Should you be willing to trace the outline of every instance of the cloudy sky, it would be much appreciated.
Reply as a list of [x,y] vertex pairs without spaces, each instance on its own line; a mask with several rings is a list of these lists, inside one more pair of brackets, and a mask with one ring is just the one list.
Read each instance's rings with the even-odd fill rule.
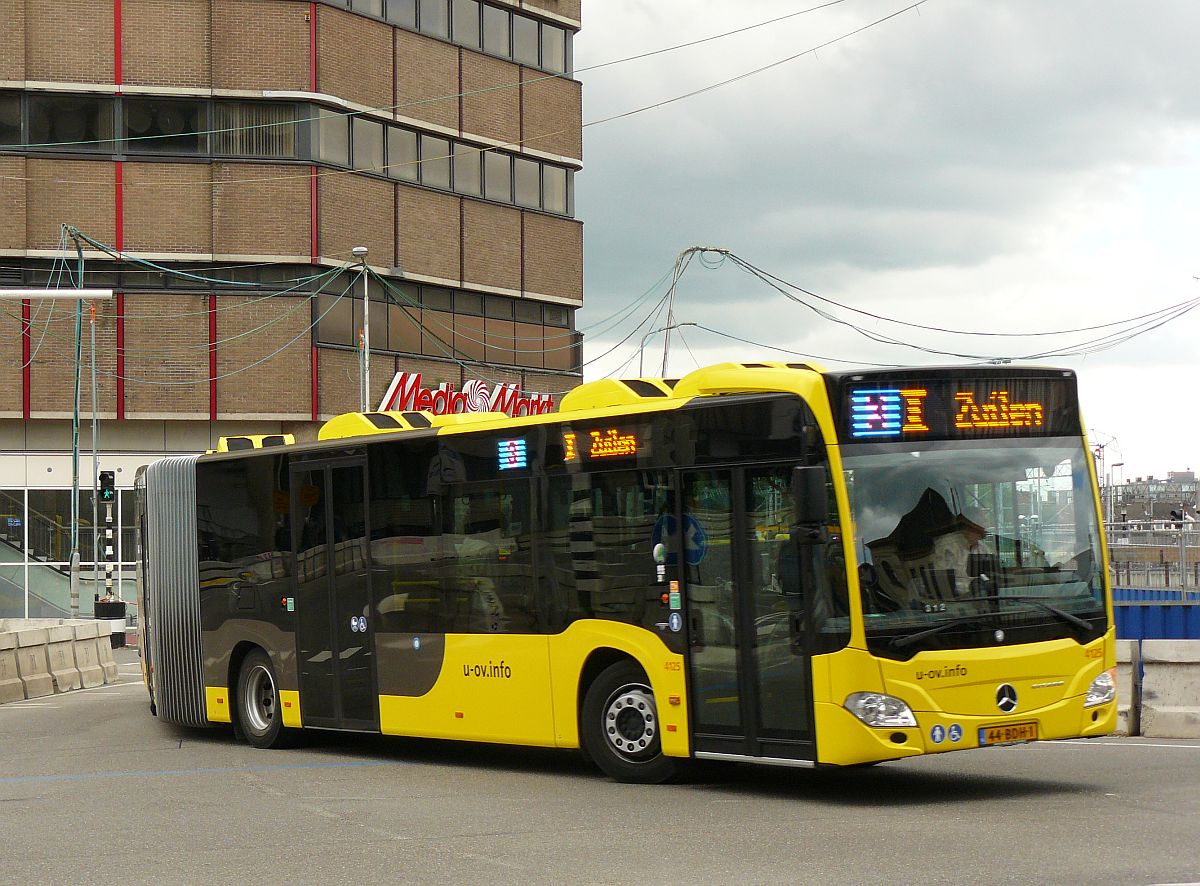
[[[1012,0],[1002,3],[929,0],[918,7],[834,44],[732,85],[647,112],[585,128],[585,170],[577,179],[577,214],[585,223],[587,307],[581,314],[587,378],[636,375],[642,335],[667,323],[653,312],[678,253],[696,245],[722,247],[783,280],[853,308],[924,325],[978,332],[1068,332],[1060,335],[1018,338],[968,336],[908,328],[839,309],[833,312],[867,331],[933,350],[1010,358],[1066,350],[1133,325],[1078,332],[1200,298],[1200,51],[1200,4],[1192,0],[1138,4],[1108,0]],[[1200,375],[1200,308],[1108,350],[1036,361],[1077,369],[1092,444],[1103,443],[1114,479],[1200,468]],[[668,99],[826,43],[901,10],[914,0],[845,0],[822,9],[692,47],[582,72],[585,123]],[[966,361],[874,341],[792,302],[729,261],[714,269],[693,261],[678,285],[674,318],[766,345],[821,356],[833,369],[852,366],[830,358],[895,365]],[[725,32],[816,6],[821,0],[598,0],[587,2],[575,56],[577,70]],[[672,340],[668,375],[720,360],[783,359],[786,355],[685,326]],[[646,375],[662,369],[662,333],[646,342]]]

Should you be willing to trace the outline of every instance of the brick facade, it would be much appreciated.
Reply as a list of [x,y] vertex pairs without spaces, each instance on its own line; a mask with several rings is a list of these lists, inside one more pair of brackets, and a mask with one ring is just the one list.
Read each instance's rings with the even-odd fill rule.
[[[350,247],[367,244],[370,264],[479,291],[543,294],[582,300],[582,225],[572,220],[376,177],[298,162],[125,160],[119,168],[108,153],[89,160],[0,155],[0,248],[34,263],[58,248],[64,222],[134,255],[162,254],[204,258],[253,257],[350,262]],[[354,14],[319,3],[315,22],[302,0],[122,0],[122,33],[114,35],[113,0],[62,0],[55,4],[0,0],[0,79],[114,85],[117,79],[115,39],[120,41],[122,85],[200,99],[214,90],[310,92],[315,74],[317,92],[358,105],[387,109],[440,135],[439,126],[469,138],[527,144],[536,151],[578,159],[582,153],[580,84]],[[310,309],[305,299],[219,294],[217,302],[217,414],[220,419],[259,416],[301,422],[312,413]],[[127,418],[209,419],[209,295],[129,291],[126,296],[124,413]],[[539,347],[540,325],[425,310],[426,330],[412,337],[416,348],[453,350],[458,358],[523,367],[480,366],[467,372],[451,360],[373,356],[372,406],[382,395],[398,363],[425,373],[427,384],[473,378],[525,380],[527,389],[552,392],[570,382],[540,369],[572,369],[571,332],[548,329],[545,348]],[[63,416],[71,411],[72,310],[65,303],[35,308],[32,410],[35,417]],[[318,411],[323,417],[358,407],[357,365],[353,351],[321,347],[318,356]],[[22,404],[20,303],[0,315],[0,415],[19,414]],[[116,305],[99,308],[97,336],[101,413],[116,414]],[[580,0],[511,0],[514,8],[578,19]],[[82,406],[91,409],[86,381]]]
[[212,195],[213,237],[216,252],[220,254],[302,256],[310,253],[310,178],[306,168],[292,165],[273,165],[217,162],[212,165],[213,187]]
[[522,139],[527,148],[576,159],[583,159],[582,129],[582,85],[577,81],[559,78],[547,78],[543,72],[524,70],[525,85],[522,90],[524,107]]
[[213,0],[213,86],[217,88],[257,90],[308,90],[310,85],[309,5],[295,0]]
[[393,81],[392,26],[341,10],[319,5],[317,9],[318,90],[370,108],[389,108],[392,104]]
[[395,69],[396,115],[403,117],[413,118],[457,130],[459,126],[459,63],[460,49],[433,39],[398,29],[395,33],[396,48],[394,65]]
[[[19,416],[23,407],[23,354],[21,328],[22,307],[20,301],[6,301],[0,304],[0,416]],[[46,309],[43,304],[41,313]]]
[[[110,84],[114,78],[113,0],[61,0],[61,2],[27,2],[25,10],[25,45],[26,53],[25,76],[26,80]],[[7,41],[7,22],[4,36]]]
[[0,0],[0,19],[4,24],[4,35],[0,43],[0,79],[19,81],[26,79],[25,71],[26,55],[25,37],[26,29],[26,0]]
[[390,268],[395,265],[395,186],[387,182],[360,176],[324,172],[319,182],[320,225],[319,230],[319,250],[321,255],[353,261],[349,252],[354,246],[363,245],[368,247],[368,263],[376,267]]
[[130,418],[171,416],[177,418],[207,418],[209,413],[208,356],[208,297],[195,295],[138,293],[126,295],[125,345],[126,350],[125,414]]
[[122,14],[123,83],[131,85],[163,86],[186,88],[207,88],[211,85],[212,63],[212,35],[210,31],[210,0],[122,0]]
[[521,290],[521,211],[513,208],[497,206],[479,201],[465,200],[463,242],[467,244],[464,254],[464,284],[485,284],[513,290]]
[[518,144],[520,139],[520,99],[518,87],[520,71],[517,65],[475,52],[463,52],[463,127],[465,131],[507,143]]
[[[36,350],[36,358],[31,361],[31,411],[33,418],[70,415],[73,409],[75,358],[75,303],[66,301],[35,303],[31,333],[31,347]],[[113,417],[115,413],[115,319],[110,305],[98,304],[95,324],[97,397],[98,410],[101,417]],[[91,367],[92,363],[90,310],[86,303],[83,308],[80,410],[90,418],[92,411]]]
[[115,164],[107,161],[84,161],[29,159],[25,165],[27,177],[26,194],[27,244],[29,249],[55,249],[59,245],[61,224],[72,224],[97,240],[111,244],[115,242]]
[[304,297],[265,297],[260,294],[251,296],[218,296],[217,301],[217,418],[259,414],[302,416],[311,413],[311,349],[307,330],[311,321],[311,299]]
[[460,198],[415,188],[399,187],[397,191],[398,239],[396,252],[398,263],[406,272],[458,281],[460,274],[460,225],[459,210]]
[[27,166],[26,158],[13,156],[0,156],[0,207],[4,207],[0,214],[0,249],[24,249],[26,245],[26,218],[27,214],[25,177]]
[[583,227],[580,222],[527,212],[525,216],[525,283],[527,291],[544,294],[555,294],[583,301]]
[[[212,168],[205,164],[128,163],[124,165],[123,189],[124,207],[124,245],[129,252],[209,253],[213,251],[213,211]],[[173,207],[170,213],[161,212],[164,205]]]

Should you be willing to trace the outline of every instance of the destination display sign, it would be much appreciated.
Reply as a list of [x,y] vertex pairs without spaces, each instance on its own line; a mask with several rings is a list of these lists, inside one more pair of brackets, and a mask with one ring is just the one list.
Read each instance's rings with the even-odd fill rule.
[[573,430],[564,431],[562,435],[564,455],[564,461],[571,462],[605,460],[636,457],[642,449],[640,434],[635,430],[612,427],[577,432]]
[[885,379],[877,377],[860,383],[847,383],[844,387],[842,442],[879,442],[928,439],[933,440],[1075,435],[1080,429],[1074,378],[1015,377],[1011,378]]

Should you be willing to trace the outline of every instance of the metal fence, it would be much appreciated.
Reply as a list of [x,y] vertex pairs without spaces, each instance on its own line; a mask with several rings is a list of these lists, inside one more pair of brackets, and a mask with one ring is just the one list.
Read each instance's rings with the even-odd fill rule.
[[1163,521],[1143,521],[1137,522],[1105,524],[1113,584],[1120,587],[1158,589],[1200,590],[1200,530],[1192,528],[1194,523]]

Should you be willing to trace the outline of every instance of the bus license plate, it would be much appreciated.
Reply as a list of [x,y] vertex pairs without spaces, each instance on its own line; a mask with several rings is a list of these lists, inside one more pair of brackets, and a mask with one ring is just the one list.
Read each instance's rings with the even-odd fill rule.
[[999,726],[979,728],[979,746],[1038,740],[1038,726],[1036,722],[1025,722]]

